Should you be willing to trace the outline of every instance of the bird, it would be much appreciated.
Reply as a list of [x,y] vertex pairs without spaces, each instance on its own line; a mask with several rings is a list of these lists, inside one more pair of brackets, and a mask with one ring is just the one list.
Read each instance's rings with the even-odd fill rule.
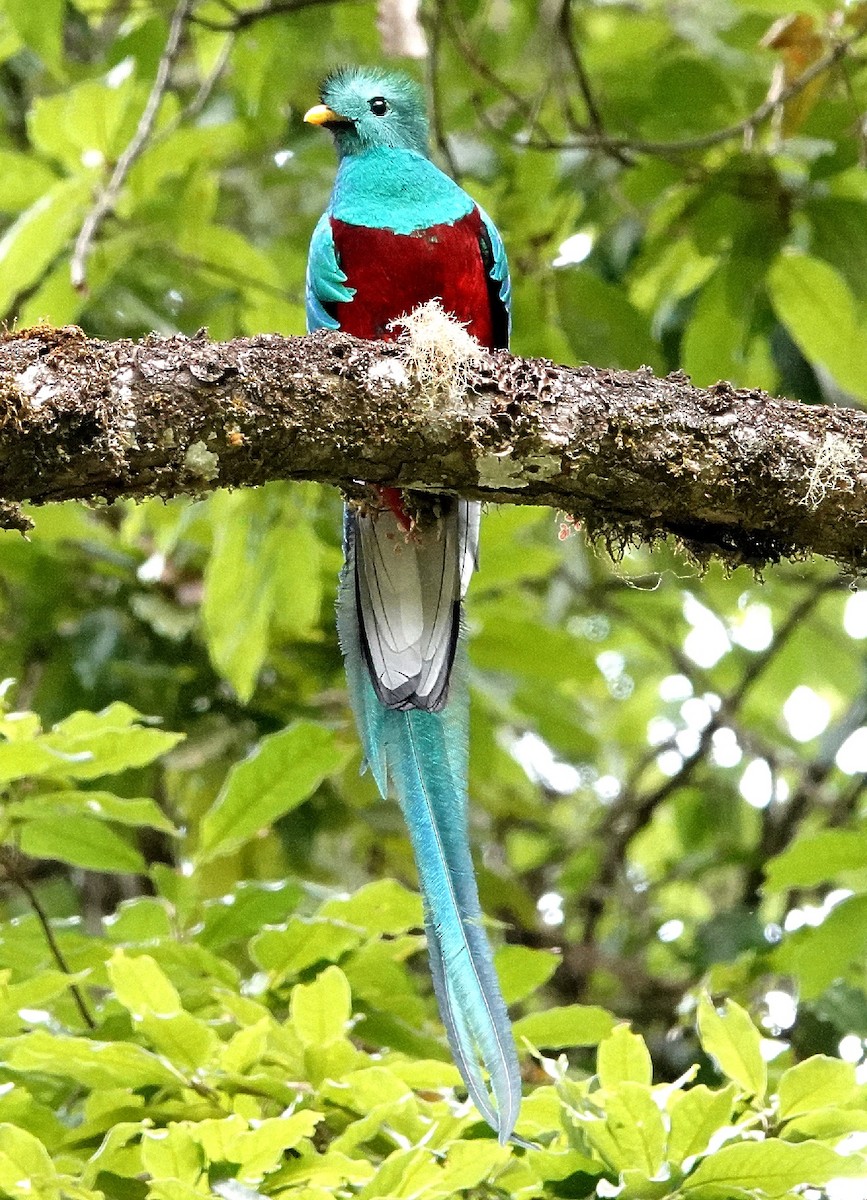
[[[344,506],[344,563],[338,588],[337,623],[350,697],[367,764],[384,799],[391,784],[405,818],[417,866],[434,991],[452,1054],[473,1103],[503,1144],[513,1139],[521,1100],[521,1079],[512,1031],[483,922],[468,835],[468,692],[462,601],[477,563],[480,505],[455,496],[411,493],[382,486],[369,503]],[[306,278],[307,330],[340,330],[364,339],[394,341],[400,334],[400,319],[434,300],[486,349],[508,348],[511,317],[511,284],[503,239],[485,211],[430,159],[428,118],[423,92],[408,76],[378,68],[353,66],[331,72],[320,86],[320,103],[306,111],[304,121],[332,133],[339,163],[330,200],[311,237]]]

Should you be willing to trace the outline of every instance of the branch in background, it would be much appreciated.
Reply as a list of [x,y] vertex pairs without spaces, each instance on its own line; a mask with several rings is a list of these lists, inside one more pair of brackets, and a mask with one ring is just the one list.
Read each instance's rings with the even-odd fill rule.
[[87,282],[86,264],[93,244],[102,222],[115,205],[131,168],[143,152],[152,134],[158,111],[168,85],[170,74],[179,50],[184,24],[193,0],[179,0],[172,15],[167,40],[160,58],[152,87],[134,135],[118,159],[109,181],[98,197],[84,222],[76,240],[70,264],[70,274],[73,287],[80,292],[86,290]]
[[440,154],[448,172],[456,181],[460,182],[461,175],[458,164],[451,149],[443,120],[440,70],[444,23],[443,0],[439,0],[434,7],[433,13],[423,18],[428,32],[430,49],[426,65],[427,87],[430,101],[431,131],[434,144]]
[[[800,94],[818,77],[843,62],[856,43],[867,34],[867,24],[861,22],[853,32],[841,39],[823,56],[814,62],[778,94],[768,98],[746,117],[726,127],[690,138],[666,142],[653,141],[636,138],[595,133],[563,139],[554,139],[539,131],[536,136],[520,144],[543,150],[584,149],[664,157],[675,157],[707,149],[740,138],[750,137],[785,104]],[[514,98],[510,90],[503,90],[510,99]]]
[[[73,974],[57,941],[50,920],[35,891],[21,869],[17,853],[6,846],[0,853],[0,862],[10,883],[19,888],[29,902],[42,929],[50,951],[60,971],[68,977]],[[85,1025],[91,1030],[96,1028],[96,1024],[87,1006],[80,988],[76,983],[70,983],[70,992]]]
[[673,534],[697,556],[757,567],[786,558],[822,553],[853,573],[867,571],[867,415],[858,410],[804,405],[721,384],[698,390],[680,372],[660,379],[646,368],[633,372],[555,366],[548,361],[479,352],[453,395],[429,395],[412,376],[401,346],[364,342],[338,332],[291,338],[269,335],[218,343],[179,336],[109,343],[87,338],[81,330],[38,328],[6,336],[0,344],[0,502],[201,494],[220,486],[253,486],[275,479],[313,479],[358,492],[358,482],[454,492],[488,501],[548,505],[571,514],[612,548]]
[[[223,6],[231,15],[227,21],[221,22],[195,15],[191,16],[190,20],[206,29],[218,32],[238,32],[266,19],[299,11],[307,8],[328,5],[340,2],[340,0],[270,0],[252,9],[239,9],[228,0],[224,0]],[[366,2],[366,0],[355,0],[355,2]]]
[[678,771],[650,790],[642,792],[640,786],[641,776],[666,746],[657,746],[635,766],[616,803],[605,814],[605,838],[600,865],[593,883],[580,898],[579,910],[584,920],[582,942],[585,952],[586,974],[575,979],[576,995],[580,998],[587,986],[594,965],[597,930],[615,883],[624,865],[629,845],[638,833],[646,827],[661,804],[690,781],[710,750],[714,733],[729,717],[737,715],[751,689],[775,660],[786,644],[824,595],[836,585],[836,580],[826,580],[813,587],[791,610],[768,648],[750,660],[736,687],[726,698],[720,710],[703,729],[694,753],[685,757]]

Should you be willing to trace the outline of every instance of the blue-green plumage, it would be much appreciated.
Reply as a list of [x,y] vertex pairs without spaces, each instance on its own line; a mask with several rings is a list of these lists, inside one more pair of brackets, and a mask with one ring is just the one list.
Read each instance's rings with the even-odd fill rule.
[[[520,1102],[520,1077],[511,1030],[484,929],[469,847],[467,820],[467,696],[460,605],[475,564],[480,506],[446,495],[425,504],[434,511],[416,526],[395,489],[382,489],[380,500],[365,511],[346,509],[345,560],[338,600],[338,626],[350,696],[368,764],[383,796],[393,786],[408,824],[418,870],[435,992],[453,1055],[475,1105],[504,1142],[512,1136]],[[348,68],[324,83],[321,103],[306,118],[333,131],[340,161],[330,205],[314,232],[307,266],[308,328],[340,328],[364,337],[394,338],[393,321],[435,297],[487,347],[505,346],[508,342],[510,287],[504,246],[496,228],[469,196],[428,160],[426,115],[418,89],[403,77],[379,71]]]

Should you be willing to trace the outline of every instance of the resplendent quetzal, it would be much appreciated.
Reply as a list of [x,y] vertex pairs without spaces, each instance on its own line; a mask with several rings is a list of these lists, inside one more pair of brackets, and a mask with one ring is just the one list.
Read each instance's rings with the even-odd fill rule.
[[[345,564],[339,588],[338,625],[351,699],[368,764],[383,796],[391,781],[408,824],[419,875],[434,988],[453,1055],[474,1103],[504,1143],[511,1137],[520,1104],[520,1076],[511,1029],[483,926],[468,840],[467,815],[467,691],[461,629],[462,598],[476,563],[480,505],[444,494],[421,496],[383,487],[369,506],[347,506],[345,520]],[[510,283],[503,241],[489,218],[462,189],[429,160],[426,108],[419,88],[408,77],[375,69],[346,67],[331,74],[321,87],[321,103],[308,111],[304,120],[332,132],[340,161],[331,199],[311,238],[307,277],[308,329],[339,329],[363,338],[394,340],[400,331],[394,322],[435,298],[486,348],[508,346]]]

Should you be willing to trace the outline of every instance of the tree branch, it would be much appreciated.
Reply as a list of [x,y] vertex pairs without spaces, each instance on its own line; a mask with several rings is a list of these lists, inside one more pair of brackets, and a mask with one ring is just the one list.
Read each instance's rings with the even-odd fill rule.
[[98,231],[107,215],[114,209],[129,172],[144,150],[153,132],[158,112],[167,88],[171,72],[180,47],[181,35],[193,0],[178,0],[171,19],[167,38],[146,104],[133,136],[119,157],[110,178],[86,218],[77,236],[70,265],[71,283],[76,290],[85,291],[87,284],[86,263]]
[[685,376],[556,366],[546,361],[480,353],[459,396],[430,396],[412,379],[401,346],[358,341],[344,334],[323,332],[300,339],[269,335],[212,344],[203,334],[110,343],[87,338],[80,329],[37,327],[0,340],[0,520],[9,502],[199,494],[217,487],[259,485],[273,479],[316,479],[358,493],[358,482],[448,490],[489,501],[549,505],[571,514],[612,548],[674,534],[696,555],[757,567],[785,558],[821,553],[851,572],[867,571],[867,414],[855,410],[803,405],[721,383],[707,390],[693,388]]

